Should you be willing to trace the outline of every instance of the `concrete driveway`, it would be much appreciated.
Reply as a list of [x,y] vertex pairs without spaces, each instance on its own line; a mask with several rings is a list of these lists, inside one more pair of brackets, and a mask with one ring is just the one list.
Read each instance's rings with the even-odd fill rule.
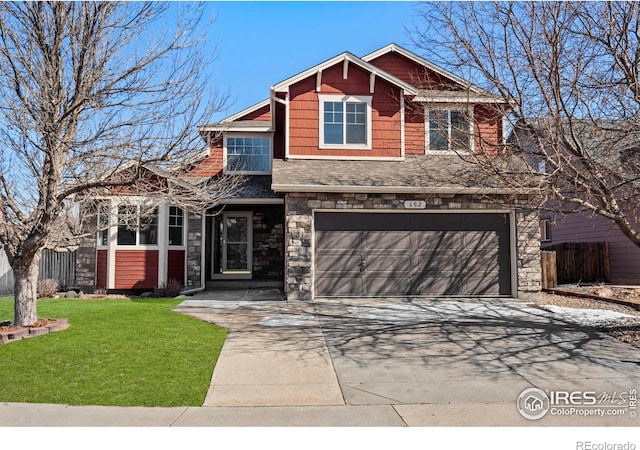
[[614,396],[600,406],[611,407],[616,394],[626,396],[640,385],[640,357],[637,349],[593,330],[562,322],[551,313],[516,301],[488,300],[449,301],[426,299],[387,298],[363,300],[343,299],[320,299],[311,304],[268,301],[246,302],[201,302],[190,300],[179,307],[180,311],[226,326],[230,332],[214,374],[205,406],[333,406],[374,407],[372,423],[382,416],[387,423],[396,416],[399,424],[420,425],[638,425],[638,420],[629,419],[628,396],[625,403],[626,413],[623,417],[602,416],[584,417],[575,412],[567,415],[546,415],[542,420],[528,421],[517,412],[516,401],[523,390],[534,387],[547,391],[587,391]]

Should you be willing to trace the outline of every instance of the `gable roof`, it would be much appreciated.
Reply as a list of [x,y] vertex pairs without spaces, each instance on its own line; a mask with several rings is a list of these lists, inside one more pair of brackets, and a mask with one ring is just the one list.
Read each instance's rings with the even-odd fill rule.
[[338,55],[278,83],[271,87],[272,92],[288,90],[289,86],[303,80],[339,63],[344,62],[352,63],[361,68],[405,90],[405,94],[416,95],[418,91],[416,87],[409,84],[375,66],[365,61],[349,52],[344,52]]
[[392,43],[384,47],[362,57],[362,60],[369,62],[388,53],[395,52],[416,63],[425,67],[454,82],[466,88],[475,93],[488,94],[488,92],[464,79],[432,63],[412,52],[394,43]]

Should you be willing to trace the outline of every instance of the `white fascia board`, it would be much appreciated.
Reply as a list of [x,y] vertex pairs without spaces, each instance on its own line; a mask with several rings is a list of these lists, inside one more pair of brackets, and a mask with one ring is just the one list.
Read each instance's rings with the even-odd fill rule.
[[393,43],[362,57],[362,60],[369,62],[385,54],[392,52],[396,52],[409,59],[459,84],[468,88],[472,91],[477,93],[486,92],[485,90],[450,72],[430,62],[416,54],[394,43]]
[[446,97],[436,96],[418,95],[413,98],[412,101],[426,103],[449,104],[508,104],[504,99],[496,97],[476,96],[463,95],[457,96],[450,96]]
[[275,192],[315,192],[338,193],[400,193],[407,194],[411,193],[418,194],[420,193],[425,194],[526,194],[534,190],[516,190],[508,188],[484,188],[462,187],[438,187],[434,188],[411,186],[366,186],[344,185],[305,185],[283,184],[272,184],[272,190]]
[[322,71],[339,63],[344,63],[345,60],[356,65],[369,72],[374,73],[379,77],[405,90],[408,95],[417,95],[417,88],[409,84],[371,64],[348,52],[345,52],[289,78],[271,87],[272,90],[278,92],[288,90],[289,86],[305,79],[311,76],[317,76],[318,71]]

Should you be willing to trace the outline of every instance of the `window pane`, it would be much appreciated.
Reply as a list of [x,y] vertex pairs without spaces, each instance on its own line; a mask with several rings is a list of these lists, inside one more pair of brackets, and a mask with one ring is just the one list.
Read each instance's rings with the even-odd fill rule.
[[169,227],[169,245],[176,246],[181,246],[183,243],[183,228],[181,227]]
[[137,214],[137,208],[134,206],[118,206],[118,224],[117,245],[136,245]]
[[346,104],[347,108],[346,142],[347,144],[367,144],[366,127],[367,120],[366,113],[366,104],[361,102],[349,102]]
[[156,207],[153,212],[149,216],[141,217],[140,220],[140,229],[139,231],[140,245],[155,245],[158,243],[157,236],[157,230],[158,226],[157,222],[158,216],[158,211]]
[[227,143],[227,170],[232,171],[269,172],[270,146],[270,138],[254,137],[248,137],[246,138],[228,138]]
[[460,111],[451,111],[451,129],[452,149],[469,149],[470,133],[469,121],[464,113]]
[[335,124],[325,123],[324,128],[324,144],[343,144],[343,128],[342,124]]
[[349,144],[367,144],[366,135],[366,128],[365,124],[347,124],[346,132],[347,136],[346,142]]
[[448,111],[429,111],[429,150],[449,150],[448,141]]

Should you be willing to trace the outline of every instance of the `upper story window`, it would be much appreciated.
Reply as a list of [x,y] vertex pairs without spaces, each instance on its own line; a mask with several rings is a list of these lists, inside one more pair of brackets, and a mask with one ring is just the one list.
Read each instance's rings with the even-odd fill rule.
[[267,174],[271,172],[271,137],[257,136],[226,136],[224,145],[225,151],[225,171],[246,174]]
[[356,148],[371,149],[371,96],[351,96],[319,95],[320,112],[319,110],[320,124],[319,133],[320,137],[319,148]]
[[426,128],[427,130],[427,151],[433,152],[454,151],[468,151],[471,147],[471,124],[469,111],[450,109],[432,109],[427,112]]
[[170,206],[169,209],[168,237],[169,241],[168,244],[171,246],[182,246],[184,238],[184,211],[180,208],[174,206]]
[[131,205],[120,205],[118,208],[118,222],[117,245],[158,245],[158,208],[155,208],[151,211],[142,215],[139,206]]

